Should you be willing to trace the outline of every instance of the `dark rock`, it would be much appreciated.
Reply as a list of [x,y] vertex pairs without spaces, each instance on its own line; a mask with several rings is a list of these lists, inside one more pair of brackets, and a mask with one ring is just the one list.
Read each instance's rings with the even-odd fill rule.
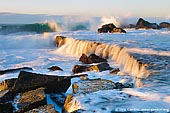
[[48,68],[48,69],[52,71],[56,71],[59,70],[63,71],[64,70],[57,66],[53,66]]
[[75,75],[75,73],[80,73],[88,71],[96,71],[101,72],[106,70],[110,70],[111,68],[108,63],[99,63],[101,64],[93,65],[76,65],[73,67],[72,71]]
[[170,23],[166,22],[162,22],[158,25],[162,28],[170,28]]
[[160,29],[160,27],[155,23],[151,23],[141,18],[140,18],[137,23],[136,25],[136,29]]
[[71,84],[71,78],[69,77],[60,76],[48,75],[39,74],[23,71],[21,71],[19,75],[17,80],[12,88],[12,92],[16,93],[23,92],[36,89],[40,87],[45,87],[45,92],[66,92],[69,87]]
[[110,33],[126,33],[126,31],[121,28],[113,28],[111,32],[110,30]]
[[49,94],[51,99],[52,99],[52,101],[56,103],[58,106],[63,107],[66,97],[64,94],[58,93],[57,94],[55,93],[53,94]]
[[22,68],[10,69],[4,70],[0,70],[0,75],[8,73],[13,73],[18,71],[29,70],[34,70],[32,68],[26,67],[20,67]]
[[62,36],[56,36],[56,43],[57,47],[62,47],[60,46],[64,45],[66,40],[65,41],[66,37]]
[[118,28],[112,23],[108,24],[103,25],[101,28],[98,28],[98,33],[116,33],[117,32],[122,33],[126,33],[126,31],[121,28]]
[[79,59],[79,61],[80,61],[85,64],[97,63],[106,62],[107,62],[107,60],[101,57],[96,55],[97,54],[90,54],[87,58],[87,55],[83,54],[82,55]]
[[136,26],[134,24],[130,24],[125,28],[135,28]]
[[0,103],[0,113],[13,113],[13,108],[11,103]]
[[79,61],[81,61],[83,63],[88,64],[88,62],[89,64],[87,55],[84,54],[83,53],[79,59]]
[[51,104],[47,105],[41,106],[37,108],[35,108],[24,113],[60,113],[56,111],[55,110],[55,109],[53,105]]
[[88,58],[88,62],[89,64],[94,63],[107,62],[107,60],[103,58],[98,56],[95,54],[90,54]]
[[114,68],[110,70],[110,74],[116,74],[121,70],[118,68]]
[[0,103],[4,103],[9,101],[13,99],[15,95],[14,94],[11,90],[5,90],[1,92],[3,93],[0,98]]
[[13,79],[7,79],[1,82],[0,85],[0,91],[5,90],[6,90],[12,87],[17,79],[15,78],[11,78]]
[[29,91],[22,94],[20,98],[19,97],[19,102],[17,106],[19,110],[16,111],[19,113],[20,113],[30,110],[34,108],[36,108],[40,106],[45,105],[47,104],[46,97],[44,92],[44,88],[37,88],[39,89]]

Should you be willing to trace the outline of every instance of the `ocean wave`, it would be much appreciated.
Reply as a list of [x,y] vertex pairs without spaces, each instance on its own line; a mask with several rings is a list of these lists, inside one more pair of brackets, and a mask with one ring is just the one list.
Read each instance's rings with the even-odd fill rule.
[[1,24],[0,27],[0,34],[6,35],[7,34],[21,32],[33,32],[37,33],[50,32],[60,31],[60,29],[58,25],[56,24],[58,23],[52,22],[44,22],[42,23],[25,24]]

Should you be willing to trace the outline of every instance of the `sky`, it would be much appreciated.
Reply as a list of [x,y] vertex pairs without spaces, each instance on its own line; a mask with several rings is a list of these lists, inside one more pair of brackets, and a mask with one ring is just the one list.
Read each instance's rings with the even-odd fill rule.
[[0,0],[0,12],[10,12],[14,13],[31,14],[39,14],[60,15],[81,15],[100,16],[124,16],[128,17],[133,16],[154,17],[170,17],[170,0]]

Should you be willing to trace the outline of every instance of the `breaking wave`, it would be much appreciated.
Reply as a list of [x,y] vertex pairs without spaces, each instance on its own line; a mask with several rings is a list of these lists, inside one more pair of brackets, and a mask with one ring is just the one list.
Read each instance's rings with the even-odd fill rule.
[[83,53],[88,54],[94,53],[98,55],[103,57],[104,58],[109,58],[115,61],[120,65],[123,66],[123,72],[130,73],[130,75],[140,78],[146,78],[150,75],[150,71],[145,67],[147,65],[143,63],[138,61],[135,57],[129,54],[126,50],[127,49],[119,46],[106,44],[104,43],[93,42],[91,41],[79,40],[71,38],[61,38],[60,36],[56,38],[56,41],[59,48],[57,49],[57,53],[63,53],[71,55],[80,57]]
[[60,29],[58,25],[56,24],[58,23],[52,22],[44,22],[46,23],[41,23],[25,24],[1,24],[0,27],[0,34],[5,34],[5,35],[7,34],[21,32],[33,32],[37,33],[50,32],[60,31]]

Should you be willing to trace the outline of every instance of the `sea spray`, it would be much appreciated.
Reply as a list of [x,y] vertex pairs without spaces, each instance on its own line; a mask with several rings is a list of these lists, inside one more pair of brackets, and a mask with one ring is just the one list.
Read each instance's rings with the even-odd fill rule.
[[106,43],[100,43],[89,41],[73,39],[74,38],[67,38],[58,36],[57,35],[56,40],[59,46],[60,45],[58,49],[57,48],[57,52],[61,53],[65,53],[71,55],[79,57],[84,53],[85,54],[89,54],[94,53],[105,58],[109,58],[113,60],[114,61],[116,61],[119,65],[123,66],[123,71],[127,73],[129,73],[133,76],[137,77],[138,78],[146,78],[150,75],[150,71],[146,68],[146,64],[143,63],[138,61],[138,60],[127,52],[126,48],[114,45],[104,44]]

